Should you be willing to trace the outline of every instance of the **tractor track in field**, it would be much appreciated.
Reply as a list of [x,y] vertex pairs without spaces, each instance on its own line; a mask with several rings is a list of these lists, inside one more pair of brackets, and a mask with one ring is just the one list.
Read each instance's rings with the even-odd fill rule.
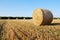
[[[7,35],[10,35],[10,37],[9,36],[7,37],[8,39],[5,40],[10,40],[11,39],[11,40],[14,40],[14,37],[16,36],[18,40],[22,40],[22,38],[19,33],[17,32],[17,30],[16,30],[17,29],[12,27],[12,25],[10,23],[7,22],[6,26],[7,25],[6,27],[8,30],[7,30]],[[9,31],[11,31],[9,32]],[[8,25],[9,25],[9,26]],[[8,26],[8,27],[7,26]],[[10,26],[10,27],[9,27]],[[8,37],[9,37],[9,38]]]
[[[22,40],[22,38],[24,36],[29,38],[28,34],[29,35],[28,32],[22,30],[19,30],[18,28],[13,27],[8,21],[6,25],[9,25],[8,27],[6,26],[7,29],[9,29],[7,30],[7,35],[11,35],[9,34],[9,30],[13,36],[11,36],[12,37],[11,40],[14,40],[13,38],[14,38],[14,36],[16,36],[18,40]],[[18,33],[21,32],[23,35],[21,36],[21,34]],[[10,26],[10,27],[9,26]],[[11,30],[11,31],[10,30]],[[7,40],[7,39],[6,39]]]
[[[14,40],[14,36],[16,36],[18,40],[23,40],[23,39],[26,39],[24,38],[25,37],[31,40],[32,40],[36,38],[36,36],[34,37],[30,34],[28,32],[22,29],[19,29],[19,27],[16,26],[16,27],[12,26],[12,24],[10,24],[9,22],[6,23],[6,25],[8,25],[6,26],[7,27],[7,29],[9,29],[7,30],[7,33],[9,33],[9,31],[10,31],[11,34],[13,35],[11,36],[12,37],[11,40]],[[10,34],[8,34],[9,36]],[[20,34],[20,33],[22,33]],[[7,26],[8,26],[8,27]],[[9,30],[10,29],[10,30]],[[8,30],[9,30],[9,31]],[[10,30],[11,30],[11,31]],[[21,35],[22,34],[22,35]],[[31,37],[32,36],[32,37]]]
[[[21,30],[17,28],[18,29],[14,28],[14,30],[11,26],[11,29],[14,33],[15,37],[16,35],[19,40],[23,40],[22,37],[24,36],[28,38],[30,38],[30,34],[27,32],[23,30]],[[20,36],[22,35],[18,33],[20,32],[24,35]]]

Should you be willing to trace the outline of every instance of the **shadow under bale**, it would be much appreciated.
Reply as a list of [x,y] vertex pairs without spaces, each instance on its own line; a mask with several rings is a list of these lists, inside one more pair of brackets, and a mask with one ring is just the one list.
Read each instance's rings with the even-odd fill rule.
[[[60,23],[50,23],[52,24],[48,24],[48,26],[51,26],[54,25],[52,26],[56,25],[60,25]],[[44,24],[43,26],[45,26]],[[46,23],[46,25],[47,25],[47,24]]]
[[60,25],[60,23],[51,23],[51,25]]

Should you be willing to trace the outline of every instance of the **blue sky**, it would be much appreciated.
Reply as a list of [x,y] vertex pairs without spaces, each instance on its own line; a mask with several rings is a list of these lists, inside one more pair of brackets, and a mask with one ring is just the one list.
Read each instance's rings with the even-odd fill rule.
[[0,16],[21,16],[28,17],[26,16],[31,17],[32,17],[32,16],[34,9],[39,8],[49,9],[52,13],[53,13],[54,17],[60,17],[60,0],[0,0]]

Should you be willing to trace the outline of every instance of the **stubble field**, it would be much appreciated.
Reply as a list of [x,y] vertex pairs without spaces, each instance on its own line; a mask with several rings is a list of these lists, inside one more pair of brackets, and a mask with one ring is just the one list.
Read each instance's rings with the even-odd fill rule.
[[19,19],[14,20],[10,19],[12,20],[6,19],[8,20],[0,20],[0,40],[60,40],[60,19],[54,19],[52,23],[50,24],[52,25],[47,25],[37,26],[33,24],[31,19],[29,20],[17,20]]

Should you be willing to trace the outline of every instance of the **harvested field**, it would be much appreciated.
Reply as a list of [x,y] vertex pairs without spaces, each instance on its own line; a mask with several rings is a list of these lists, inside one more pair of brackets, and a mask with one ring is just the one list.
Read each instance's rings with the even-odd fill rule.
[[13,20],[8,20],[10,19],[4,20],[1,19],[0,22],[0,40],[60,40],[60,19],[54,19],[52,23],[50,24],[52,25],[47,25],[37,26],[32,23],[32,20],[19,20],[21,19],[17,20],[19,19]]

